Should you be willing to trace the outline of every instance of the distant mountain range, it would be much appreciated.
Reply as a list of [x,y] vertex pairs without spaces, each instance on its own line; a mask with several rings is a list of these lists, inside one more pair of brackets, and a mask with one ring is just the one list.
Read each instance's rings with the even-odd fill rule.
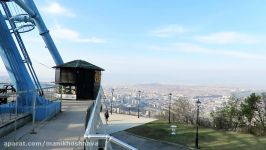
[[170,84],[152,83],[148,83],[142,84],[144,83],[140,84],[131,85],[115,86],[103,86],[107,89],[115,88],[118,93],[124,90],[130,89],[133,93],[139,90],[145,93],[151,93],[155,94],[158,93],[162,93],[166,94],[171,93],[175,95],[181,95],[190,97],[201,96],[220,96],[218,97],[225,96],[229,96],[233,94],[237,97],[245,97],[249,95],[253,92],[260,93],[264,91],[259,90],[243,88],[239,87],[218,86],[214,86],[190,85],[178,85]]

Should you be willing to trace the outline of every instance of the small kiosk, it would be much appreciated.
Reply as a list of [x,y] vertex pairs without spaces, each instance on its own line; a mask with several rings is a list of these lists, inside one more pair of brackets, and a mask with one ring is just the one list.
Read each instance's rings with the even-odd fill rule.
[[53,67],[54,69],[55,67],[55,83],[60,85],[61,89],[59,90],[58,94],[62,95],[62,98],[65,99],[87,100],[95,100],[97,96],[100,87],[101,81],[101,71],[105,70],[101,68],[88,62],[81,60],[75,60],[70,62],[69,62]]

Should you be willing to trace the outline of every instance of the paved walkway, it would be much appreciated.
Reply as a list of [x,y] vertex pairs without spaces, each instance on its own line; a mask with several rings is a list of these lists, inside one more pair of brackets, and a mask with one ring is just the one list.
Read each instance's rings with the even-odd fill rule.
[[[0,139],[0,149],[7,149],[4,145],[6,141],[14,141],[16,138],[17,144],[23,144],[23,142],[27,144],[26,146],[20,146],[18,145],[14,147],[9,147],[8,149],[17,149],[21,150],[38,149],[54,149],[52,150],[61,149],[83,149],[83,146],[69,146],[63,147],[53,146],[56,144],[72,145],[72,141],[76,142],[83,141],[83,137],[85,130],[84,124],[85,120],[86,111],[88,107],[92,104],[92,101],[83,101],[63,100],[62,107],[62,112],[52,119],[38,126],[36,130],[38,134],[29,134],[32,128],[31,123],[28,124],[14,132]],[[37,146],[31,146],[28,144],[40,144]],[[47,145],[53,145],[48,147]]]
[[105,125],[104,126],[106,130],[107,133],[110,134],[120,131],[121,131],[137,126],[150,122],[154,121],[157,119],[150,118],[146,118],[142,117],[138,118],[137,116],[126,115],[122,114],[117,114],[113,113],[112,116],[110,113],[109,116],[110,116],[109,118],[108,125],[105,124],[104,114],[102,112],[100,115],[102,120]]

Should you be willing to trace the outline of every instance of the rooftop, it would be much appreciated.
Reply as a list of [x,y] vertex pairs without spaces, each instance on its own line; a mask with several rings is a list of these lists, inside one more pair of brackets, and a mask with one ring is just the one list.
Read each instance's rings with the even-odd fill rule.
[[76,68],[89,69],[94,70],[103,71],[105,70],[97,66],[83,60],[74,60],[57,66],[52,67],[55,68]]

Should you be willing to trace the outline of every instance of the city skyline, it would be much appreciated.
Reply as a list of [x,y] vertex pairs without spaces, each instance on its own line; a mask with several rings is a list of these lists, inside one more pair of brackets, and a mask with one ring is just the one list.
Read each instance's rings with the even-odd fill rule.
[[[263,15],[266,9],[265,2],[257,1],[195,1],[191,0],[185,1],[176,1],[172,0],[164,1],[143,1],[139,0],[131,1],[81,1],[74,3],[70,1],[56,0],[48,1],[35,0],[36,4],[39,8],[61,55],[65,62],[77,59],[83,59],[107,70],[103,74],[103,84],[113,85],[114,84],[127,84],[150,83],[206,85],[239,86],[243,86],[253,88],[266,88],[266,80],[264,77],[266,70],[262,68],[266,64],[265,23]],[[54,70],[50,68],[55,65],[50,55],[36,29],[32,32],[23,34],[23,38],[35,68],[41,81],[54,81]],[[0,67],[0,74],[7,74],[1,60]]]

